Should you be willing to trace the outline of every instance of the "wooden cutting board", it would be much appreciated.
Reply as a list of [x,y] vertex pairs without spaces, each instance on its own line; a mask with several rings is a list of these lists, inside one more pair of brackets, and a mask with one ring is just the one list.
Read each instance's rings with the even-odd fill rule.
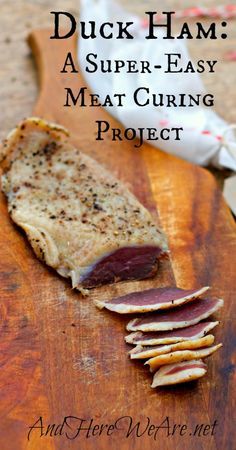
[[[234,291],[236,284],[236,233],[234,221],[211,174],[207,171],[145,145],[141,150],[135,150],[132,143],[95,142],[94,120],[106,118],[114,127],[118,124],[101,108],[66,108],[62,106],[65,98],[64,87],[71,87],[74,91],[85,83],[78,74],[60,74],[67,51],[75,52],[76,39],[57,41],[49,39],[49,30],[39,30],[31,34],[30,41],[39,72],[40,93],[34,114],[64,125],[70,130],[72,142],[106,166],[128,185],[144,205],[157,217],[168,236],[172,259],[162,264],[159,274],[154,280],[102,288],[94,291],[89,298],[83,299],[76,291],[72,291],[69,283],[37,260],[24,236],[10,220],[7,213],[5,199],[1,196],[0,261],[1,299],[0,306],[0,333],[1,365],[0,378],[1,446],[2,450],[67,450],[74,449],[123,450],[158,449],[163,450],[202,449],[232,449],[234,440],[233,411],[234,384],[233,375],[234,362],[233,358],[235,322]],[[127,356],[128,346],[124,342],[126,318],[122,318],[108,312],[98,311],[90,299],[110,296],[129,290],[165,285],[173,282],[184,288],[212,285],[212,294],[225,298],[225,309],[217,316],[222,322],[215,332],[217,341],[223,341],[224,347],[208,360],[208,373],[201,381],[187,385],[155,390],[150,388],[151,376],[141,363],[130,361]],[[117,423],[121,429],[108,436],[104,433],[87,438],[84,430],[72,441],[62,433],[66,431],[74,436],[80,420],[71,418],[70,424],[74,429],[57,430],[58,436],[42,435],[40,428],[32,430],[27,442],[28,429],[42,416],[45,435],[47,425],[62,423],[64,416],[74,416],[86,420],[84,427],[93,419],[93,425],[112,424],[121,417],[130,416]],[[142,436],[126,435],[130,421],[131,416],[134,425],[140,421]],[[162,425],[154,439],[153,430],[144,432],[148,416],[155,426]],[[195,427],[202,424],[201,432],[193,435]],[[187,425],[181,432],[174,424]],[[215,421],[214,436],[211,428]]]

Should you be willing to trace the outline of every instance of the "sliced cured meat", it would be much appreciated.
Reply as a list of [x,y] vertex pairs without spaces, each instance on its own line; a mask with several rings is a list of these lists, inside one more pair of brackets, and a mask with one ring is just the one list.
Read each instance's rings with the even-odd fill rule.
[[179,350],[188,350],[197,349],[210,346],[214,343],[214,335],[208,335],[204,337],[199,339],[180,342],[178,343],[166,345],[150,346],[142,347],[144,346],[137,346],[129,352],[130,358],[133,359],[142,359],[151,358],[159,355],[168,353]]
[[154,357],[145,362],[145,364],[149,365],[151,373],[152,372],[156,370],[161,366],[170,364],[178,362],[187,361],[195,359],[199,359],[204,358],[209,356],[216,351],[221,347],[222,347],[222,343],[214,346],[193,351],[194,350],[187,350],[177,351],[162,355]]
[[72,146],[67,140],[68,132],[62,127],[37,118],[29,118],[21,123],[10,134],[4,143],[2,163],[3,174],[2,179],[2,188],[8,200],[8,211],[14,222],[24,230],[37,257],[56,270],[62,276],[71,278],[73,286],[81,290],[121,280],[148,278],[156,274],[159,260],[167,251],[166,239],[149,213],[126,187],[103,167],[91,158]]
[[110,300],[104,301],[95,301],[96,306],[100,309],[104,308],[122,314],[141,312],[146,312],[172,308],[179,305],[186,303],[204,294],[210,287],[204,287],[198,290],[194,289],[185,290],[177,287],[165,287],[163,288],[155,288],[143,291],[135,292]]
[[220,323],[216,321],[214,322],[203,322],[181,329],[171,331],[149,332],[145,333],[140,331],[131,333],[125,337],[125,341],[130,344],[146,346],[150,346],[154,345],[175,343],[187,340],[192,340],[200,338],[204,336],[217,325]]
[[125,337],[125,341],[130,344],[145,346],[150,346],[155,345],[175,343],[187,340],[192,340],[200,338],[204,336],[217,325],[220,323],[216,321],[214,322],[203,322],[181,329],[173,330],[169,331],[151,332],[142,332],[140,331],[131,333]]
[[186,327],[195,324],[208,317],[219,309],[223,306],[223,299],[197,299],[192,302],[182,306],[181,308],[176,308],[170,311],[166,312],[159,312],[148,314],[143,315],[139,318],[132,319],[127,326],[127,331],[158,331],[171,330]]
[[167,366],[163,366],[155,373],[151,387],[154,388],[159,386],[172,385],[191,381],[200,378],[206,374],[207,368],[206,364],[200,359],[199,360],[195,360],[171,364]]

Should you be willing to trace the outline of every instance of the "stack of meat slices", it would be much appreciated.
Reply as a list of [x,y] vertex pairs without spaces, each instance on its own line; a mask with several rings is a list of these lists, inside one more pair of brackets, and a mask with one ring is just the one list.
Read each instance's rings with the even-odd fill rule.
[[202,360],[213,353],[222,346],[222,344],[214,345],[214,336],[208,333],[220,322],[216,321],[209,321],[209,316],[218,311],[223,305],[223,300],[214,298],[201,298],[210,287],[205,287],[198,290],[186,290],[175,287],[165,287],[136,292],[107,301],[94,301],[99,309],[104,308],[122,314],[131,314],[138,313],[138,317],[132,318],[127,325],[127,330],[131,332],[125,339],[126,343],[136,345],[129,353],[131,359],[145,360],[151,371],[154,375],[152,387],[181,383],[202,377],[207,372],[207,366]]

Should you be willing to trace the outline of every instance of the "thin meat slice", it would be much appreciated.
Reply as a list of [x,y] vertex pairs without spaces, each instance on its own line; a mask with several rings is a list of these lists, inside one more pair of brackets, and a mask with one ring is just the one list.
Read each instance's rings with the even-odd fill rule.
[[151,387],[154,388],[159,386],[172,385],[191,381],[202,377],[206,374],[207,370],[207,366],[200,358],[199,360],[195,360],[177,363],[171,364],[167,366],[163,366],[155,373]]
[[170,331],[152,332],[144,333],[140,331],[131,333],[125,337],[125,341],[130,344],[148,346],[163,344],[167,344],[179,342],[187,340],[194,340],[200,338],[204,336],[217,325],[220,323],[216,321],[214,322],[203,322],[181,329]]
[[159,355],[168,353],[179,350],[189,350],[202,348],[210,346],[214,343],[214,335],[207,335],[207,336],[194,340],[185,341],[173,344],[165,345],[151,346],[149,347],[137,346],[130,351],[129,354],[131,359],[142,359],[151,358]]
[[73,287],[83,291],[103,284],[134,279],[142,279],[154,276],[158,268],[158,261],[168,253],[166,238],[149,212],[124,185],[96,161],[73,146],[68,140],[68,131],[58,125],[33,117],[23,121],[10,134],[4,142],[1,165],[3,171],[2,180],[2,189],[8,200],[8,211],[13,221],[24,230],[37,257],[65,277],[71,278]]
[[127,331],[160,331],[171,330],[179,328],[183,328],[195,324],[208,317],[222,307],[224,303],[222,299],[211,299],[207,299],[195,300],[188,304],[184,305],[180,308],[176,308],[167,312],[159,312],[143,315],[139,318],[132,319],[127,326]]
[[145,364],[149,365],[151,373],[152,372],[153,372],[159,368],[160,366],[185,361],[204,358],[209,356],[223,346],[221,345],[223,344],[219,344],[212,347],[205,348],[193,351],[194,350],[187,350],[177,351],[162,355],[157,356],[152,358],[145,362]]
[[210,287],[204,287],[200,289],[190,289],[186,290],[175,287],[165,287],[163,288],[155,288],[143,291],[135,292],[110,300],[105,301],[95,300],[96,306],[100,309],[106,308],[107,309],[122,314],[141,312],[147,312],[171,308],[188,302],[203,295]]

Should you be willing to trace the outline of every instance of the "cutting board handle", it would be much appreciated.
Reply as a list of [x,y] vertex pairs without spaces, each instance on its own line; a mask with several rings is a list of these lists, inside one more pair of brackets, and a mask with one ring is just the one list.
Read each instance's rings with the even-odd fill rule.
[[[30,33],[27,40],[33,54],[36,63],[39,80],[39,96],[34,110],[34,114],[42,110],[42,106],[48,103],[53,104],[53,103],[63,91],[66,82],[71,75],[72,74],[61,74],[61,71],[64,65],[67,53],[71,52],[75,62],[76,60],[76,46],[77,34],[73,35],[71,38],[58,40],[54,39],[49,39],[53,32],[49,29],[37,29]],[[46,115],[48,119],[53,119],[53,114]],[[51,106],[49,109],[53,109]]]

